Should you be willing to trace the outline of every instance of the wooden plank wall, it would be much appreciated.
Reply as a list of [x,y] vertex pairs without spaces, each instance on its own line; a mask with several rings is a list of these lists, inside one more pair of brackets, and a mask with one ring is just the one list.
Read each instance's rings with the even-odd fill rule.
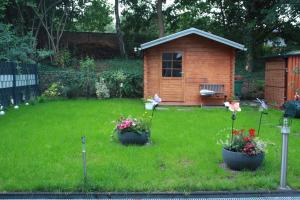
[[288,85],[287,96],[287,100],[294,100],[294,96],[297,90],[299,95],[300,93],[300,56],[290,56],[288,59]]
[[[200,105],[206,102],[221,104],[224,102],[224,98],[208,98],[201,97],[199,93],[200,89],[200,83],[221,84],[225,84],[225,95],[230,98],[233,94],[235,55],[235,50],[232,48],[214,41],[194,35],[189,35],[158,46],[147,49],[144,53],[144,76],[145,80],[144,91],[144,97],[153,96],[155,93],[160,94],[162,93],[162,86],[164,90],[171,90],[177,88],[164,83],[165,78],[161,77],[161,56],[163,52],[169,52],[176,51],[183,52],[183,64],[184,72],[183,89],[184,101],[177,104],[188,105]],[[176,104],[176,99],[175,94],[174,97],[175,102],[171,102],[170,97],[168,97],[166,104]]]
[[268,60],[267,59],[265,66],[265,99],[269,104],[274,106],[279,107],[284,103],[285,89],[285,60],[282,58],[273,58]]

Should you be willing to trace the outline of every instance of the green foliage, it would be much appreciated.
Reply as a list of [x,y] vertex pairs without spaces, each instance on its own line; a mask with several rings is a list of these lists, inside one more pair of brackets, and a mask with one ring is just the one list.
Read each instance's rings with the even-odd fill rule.
[[142,97],[143,93],[143,71],[138,69],[135,70],[125,67],[121,68],[111,68],[106,70],[101,73],[101,76],[106,84],[110,92],[110,96],[113,97]]
[[54,63],[56,66],[64,68],[70,66],[71,62],[71,54],[67,49],[63,49],[61,50],[57,53],[54,56]]
[[85,93],[85,96],[88,97],[95,93],[95,82],[96,78],[95,69],[96,65],[94,59],[87,57],[86,58],[80,61],[81,82],[80,84],[83,89]]
[[157,38],[158,34],[157,18],[155,13],[156,8],[154,2],[149,0],[142,1],[130,0],[124,0],[120,2],[122,2],[126,9],[122,10],[122,30],[124,33],[124,40],[127,47],[128,53],[134,54],[133,49],[143,43]]
[[[98,64],[107,66],[107,68],[102,72],[98,74],[95,71],[95,64],[94,60],[90,58],[86,58],[80,62],[82,67],[79,71],[68,68],[62,70],[48,66],[42,66],[39,68],[40,82],[40,87],[42,91],[46,90],[52,83],[57,82],[61,83],[64,87],[63,95],[69,98],[75,98],[81,96],[87,96],[87,88],[89,89],[88,96],[93,96],[98,94],[104,98],[109,97],[142,97],[143,93],[143,75],[142,60],[128,60],[116,59],[100,61]],[[123,83],[123,87],[119,88],[121,83]],[[100,83],[102,78],[104,84]],[[98,82],[98,85],[95,83]]]
[[44,94],[43,92],[42,96],[50,98],[57,97],[61,96],[62,94],[63,86],[59,83],[52,83],[48,89],[44,91]]
[[48,71],[40,70],[39,73],[40,87],[41,91],[45,91],[48,88],[54,83],[58,82],[62,85],[63,85],[62,95],[69,98],[74,98],[85,95],[85,92],[81,86],[82,84],[82,76],[81,72],[75,71],[70,69],[68,70],[63,70],[57,71],[59,70]]
[[93,0],[89,2],[89,5],[87,5],[82,13],[83,14],[78,15],[77,20],[74,24],[75,29],[78,31],[84,31],[99,32],[103,32],[105,31],[105,27],[112,22],[112,16],[111,18],[112,11],[111,6],[104,0]]
[[105,83],[103,78],[101,77],[99,77],[95,84],[96,91],[96,95],[98,99],[102,99],[111,97],[110,96],[110,93]]
[[32,37],[30,33],[22,37],[17,36],[17,34],[12,30],[12,26],[3,24],[0,23],[0,60],[3,61],[12,61],[28,63],[34,63],[35,51],[33,48],[34,47],[33,45],[35,42],[34,38]]
[[0,3],[0,20],[5,16],[5,12],[7,7],[9,4],[9,0],[1,0]]
[[18,36],[16,32],[12,30],[12,26],[0,23],[0,61],[11,61],[25,63],[35,63],[35,62],[43,59],[50,56],[52,53],[51,51],[43,50],[38,50],[35,48],[36,42],[35,38],[34,38],[30,32],[23,36]]

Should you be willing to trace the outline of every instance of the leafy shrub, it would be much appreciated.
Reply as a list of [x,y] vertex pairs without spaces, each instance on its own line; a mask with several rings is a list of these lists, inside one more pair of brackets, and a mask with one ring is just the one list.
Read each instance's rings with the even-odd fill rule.
[[59,83],[52,83],[50,87],[46,90],[45,89],[44,93],[41,95],[45,97],[51,97],[49,98],[61,96],[62,94],[63,86]]
[[[114,97],[142,97],[143,93],[143,73],[141,64],[140,60],[136,61],[125,61],[123,66],[121,60],[110,60],[104,61],[108,64],[108,68],[100,74],[97,75],[95,68],[95,64],[94,60],[90,58],[86,58],[80,62],[80,70],[76,70],[68,68],[58,70],[54,69],[50,70],[50,67],[40,67],[39,76],[40,74],[40,87],[42,91],[45,91],[52,83],[57,82],[61,83],[64,86],[63,95],[69,98],[75,98],[81,96],[92,96],[96,95],[96,89],[98,90],[99,97],[107,98],[107,96]],[[97,86],[96,82],[100,83],[101,77],[108,91],[107,92],[105,88],[102,83]]]
[[66,68],[64,67],[70,66],[72,61],[70,52],[68,50],[64,49],[62,50],[61,50],[55,55],[54,56],[54,64],[58,66],[59,67]]
[[96,82],[95,86],[96,90],[96,94],[97,98],[101,99],[105,98],[109,98],[110,96],[109,90],[108,89],[105,83],[103,78],[101,76],[97,82]]
[[11,61],[25,63],[34,63],[39,60],[43,59],[50,56],[52,52],[51,51],[43,50],[38,50],[35,48],[36,44],[36,40],[35,39],[30,32],[22,36],[18,36],[14,30],[13,29],[11,25],[8,25],[0,23],[0,61]]
[[242,99],[250,99],[248,100],[259,98],[264,98],[264,81],[262,80],[245,80],[243,84],[242,91]]
[[86,58],[80,61],[80,72],[81,77],[80,82],[81,80],[81,86],[84,91],[86,97],[88,97],[93,94],[95,94],[95,80],[96,82],[95,69],[96,65],[94,59],[87,57]]
[[110,96],[113,97],[142,97],[143,93],[143,72],[140,70],[126,70],[126,68],[112,68],[114,69],[109,69],[103,72],[102,72],[101,76],[106,84],[110,92]]

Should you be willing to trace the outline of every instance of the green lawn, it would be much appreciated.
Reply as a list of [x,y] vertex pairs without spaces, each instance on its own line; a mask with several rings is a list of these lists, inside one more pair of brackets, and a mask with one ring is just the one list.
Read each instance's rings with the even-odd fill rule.
[[[264,118],[260,137],[274,144],[269,146],[264,164],[260,169],[254,172],[232,172],[222,168],[221,146],[217,145],[218,138],[225,135],[221,130],[230,127],[230,117],[231,113],[223,109],[203,109],[193,106],[190,111],[184,111],[173,108],[166,110],[157,111],[153,121],[152,136],[153,144],[142,147],[131,146],[127,147],[111,141],[111,136],[113,125],[112,121],[120,115],[141,115],[144,111],[142,101],[138,100],[83,100],[64,100],[42,103],[27,107],[21,106],[19,110],[9,110],[6,115],[0,118],[0,191],[80,191],[84,190],[99,191],[186,191],[213,190],[230,190],[277,189],[279,183],[281,148],[281,135],[278,127],[281,112],[273,110]],[[290,137],[288,184],[294,189],[300,189],[300,134],[300,120],[292,120],[292,133]],[[238,113],[237,128],[257,128],[259,112],[252,108],[245,108],[242,112]],[[83,184],[81,149],[81,135],[86,135],[87,142],[88,182]]]

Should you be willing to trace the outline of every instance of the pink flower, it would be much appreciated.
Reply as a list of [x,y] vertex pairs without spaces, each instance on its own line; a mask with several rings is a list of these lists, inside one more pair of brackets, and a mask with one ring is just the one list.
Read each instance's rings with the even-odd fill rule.
[[224,105],[229,108],[230,111],[235,112],[240,112],[241,110],[239,102],[235,102],[229,103],[230,102],[225,102]]

